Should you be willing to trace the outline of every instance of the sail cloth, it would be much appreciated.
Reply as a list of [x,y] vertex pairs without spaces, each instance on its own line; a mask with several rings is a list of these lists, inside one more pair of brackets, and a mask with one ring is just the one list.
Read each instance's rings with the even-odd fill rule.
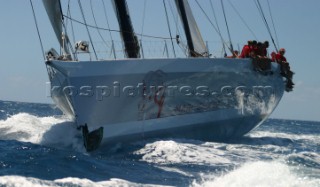
[[61,9],[60,0],[42,0],[47,13],[57,38],[60,44],[60,46],[63,46],[62,33],[62,14]]
[[[198,56],[193,54],[191,54],[195,52],[203,56],[207,56],[208,54],[208,52],[205,44],[202,37],[199,29],[196,22],[191,10],[188,0],[175,0],[176,5],[180,16],[180,18],[182,21],[186,32],[189,32],[185,29],[188,29],[190,34],[191,39],[192,40],[187,43],[192,42],[193,49],[191,48],[189,44],[188,43],[189,49],[194,51],[190,51],[190,55],[193,56]],[[183,12],[181,8],[184,8],[185,15],[183,15]],[[184,20],[183,17],[186,17],[187,21],[183,21]],[[188,37],[187,38],[189,41]]]

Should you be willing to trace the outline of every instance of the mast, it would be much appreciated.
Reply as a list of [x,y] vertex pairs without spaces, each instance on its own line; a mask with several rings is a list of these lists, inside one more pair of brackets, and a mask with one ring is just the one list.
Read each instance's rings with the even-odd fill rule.
[[185,8],[183,0],[176,0],[176,4],[182,21],[185,33],[187,39],[187,43],[189,48],[189,54],[190,56],[194,57],[195,54],[193,53],[194,49],[194,45],[193,44],[191,35],[188,20],[186,14]]
[[189,55],[192,57],[207,56],[208,52],[196,22],[192,14],[192,12],[189,4],[187,0],[175,0],[176,6],[178,10],[184,29],[187,40],[187,42],[189,50]]
[[134,32],[134,31],[129,13],[127,4],[126,0],[113,0],[114,9],[115,9],[120,29],[121,36],[124,43],[125,47],[126,54],[128,58],[139,58],[140,56],[139,49],[140,51],[140,49],[137,37]]

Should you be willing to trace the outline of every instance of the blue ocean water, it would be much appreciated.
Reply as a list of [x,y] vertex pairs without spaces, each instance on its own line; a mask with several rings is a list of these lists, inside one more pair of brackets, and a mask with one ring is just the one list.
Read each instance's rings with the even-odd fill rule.
[[59,110],[52,105],[0,101],[0,186],[196,186],[303,186],[320,186],[320,122],[269,119],[263,124],[248,135],[242,138],[222,143],[201,141],[186,139],[159,139],[145,140],[124,144],[117,144],[111,147],[102,147],[93,153],[88,153],[84,150],[80,132],[74,128],[74,124],[64,117]]

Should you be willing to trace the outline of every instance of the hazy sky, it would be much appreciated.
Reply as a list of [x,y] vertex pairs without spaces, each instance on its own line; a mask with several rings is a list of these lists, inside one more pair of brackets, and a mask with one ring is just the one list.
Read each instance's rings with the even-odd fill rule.
[[[319,55],[320,31],[320,0],[269,0],[271,7],[280,45],[287,49],[286,56],[295,74],[294,79],[296,86],[293,92],[284,94],[283,98],[271,117],[277,118],[312,120],[320,121],[320,78],[319,74],[320,68]],[[46,90],[47,74],[33,18],[29,0],[9,0],[1,2],[0,11],[0,21],[1,25],[0,46],[1,57],[0,80],[1,89],[0,100],[52,103],[51,99],[47,97]],[[229,1],[237,8],[243,18],[254,32],[258,40],[270,39],[266,29],[263,24],[253,0],[224,0],[233,42],[242,44],[251,39],[255,39],[232,8]],[[166,25],[162,0],[146,0],[145,24],[143,30],[145,34],[168,36],[168,30]],[[45,45],[45,50],[56,44],[56,39],[49,22],[42,4],[41,0],[33,0],[40,28],[42,38]],[[204,38],[210,41],[219,41],[218,36],[203,15],[193,0],[189,3],[195,8],[194,13]],[[144,0],[127,0],[128,2],[136,32],[141,32]],[[212,0],[219,17],[219,23],[224,33],[224,38],[227,39],[221,9],[220,0]],[[110,18],[110,24],[115,24],[114,13],[106,0],[108,6]],[[197,0],[202,4],[206,11],[210,12],[208,0]],[[261,0],[267,16],[268,12],[267,0]],[[70,0],[75,4],[76,0]]]

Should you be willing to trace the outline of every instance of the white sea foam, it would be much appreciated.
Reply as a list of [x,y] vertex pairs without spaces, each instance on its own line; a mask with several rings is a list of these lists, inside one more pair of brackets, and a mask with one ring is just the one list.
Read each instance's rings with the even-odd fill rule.
[[142,159],[147,162],[151,163],[166,164],[179,163],[186,164],[195,163],[199,165],[229,165],[232,161],[225,157],[225,151],[213,148],[218,144],[213,143],[207,144],[203,143],[200,147],[198,144],[202,142],[185,143],[169,140],[167,141],[159,141],[147,144],[145,147],[135,152],[135,154],[143,155]]
[[82,143],[80,143],[77,137],[79,133],[76,129],[74,123],[70,121],[66,118],[62,116],[54,117],[55,116],[45,117],[39,117],[25,113],[20,113],[10,117],[5,120],[0,120],[0,139],[5,140],[15,140],[25,142],[30,142],[35,144],[46,145],[54,145],[65,146],[82,147]]
[[[315,187],[320,186],[320,179],[310,178],[303,176],[303,172],[296,173],[287,165],[275,161],[271,162],[260,162],[247,163],[240,167],[226,174],[218,176],[215,174],[202,174],[200,180],[194,180],[190,186],[195,187],[236,187],[240,186],[247,187],[256,186],[263,187],[267,187],[271,186],[276,187],[280,187],[284,186],[289,187]],[[0,179],[0,186],[18,187],[30,187],[28,186],[38,187],[73,186],[94,187],[107,187],[120,186],[124,187],[147,186],[161,186],[163,185],[146,184],[136,183],[121,179],[114,178],[104,181],[95,182],[88,179],[84,179],[68,177],[69,178],[58,179],[51,181],[28,177],[16,176],[2,176]]]
[[[276,159],[282,156],[282,154],[278,155],[272,152],[276,149],[282,149],[278,152],[286,151],[288,149],[280,147],[276,145],[262,145],[264,146],[256,145],[230,144],[209,142],[191,141],[190,139],[188,143],[178,140],[169,140],[165,141],[158,141],[151,143],[147,144],[141,149],[135,152],[135,154],[142,155],[142,160],[150,163],[163,164],[163,165],[170,164],[194,164],[199,165],[222,166],[235,166],[241,163],[246,162],[253,162],[257,161],[261,158],[274,158]],[[270,153],[265,153],[269,151],[267,150],[271,150]]]
[[143,186],[147,187],[152,186],[159,186],[157,185],[141,184],[135,183],[120,179],[113,178],[107,181],[95,182],[88,179],[70,178],[72,177],[68,178],[58,179],[53,181],[43,180],[35,178],[16,176],[2,176],[4,177],[0,177],[0,186],[17,187],[46,187],[67,186],[71,186],[92,187],[112,187],[116,186],[127,187],[139,187]]
[[305,134],[300,134],[298,135],[294,133],[288,133],[290,132],[284,133],[277,132],[263,131],[254,131],[250,133],[250,137],[258,138],[263,137],[269,137],[280,138],[294,141],[298,141],[300,140],[312,142],[314,144],[320,144],[320,142],[319,135]]
[[299,175],[291,171],[290,167],[284,164],[277,162],[265,162],[257,161],[259,162],[247,163],[241,167],[224,175],[220,176],[208,175],[203,175],[201,182],[194,181],[192,186],[197,187],[209,187],[213,186],[218,187],[233,187],[246,186],[250,187],[252,186],[267,187],[271,186],[276,187],[284,187],[282,186],[291,187],[311,187],[320,186],[320,179],[311,179],[307,177]]

